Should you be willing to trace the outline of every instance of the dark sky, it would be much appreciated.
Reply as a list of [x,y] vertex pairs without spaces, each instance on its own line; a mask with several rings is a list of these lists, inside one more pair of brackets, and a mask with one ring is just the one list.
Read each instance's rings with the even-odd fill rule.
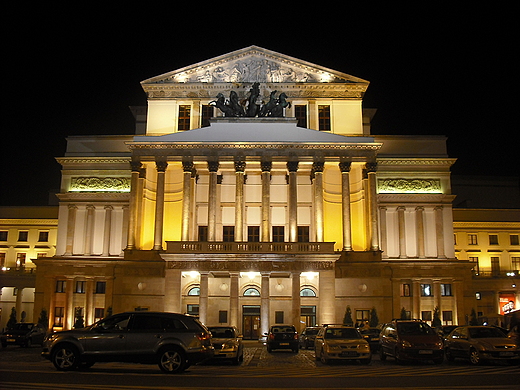
[[259,46],[371,81],[363,107],[379,109],[372,124],[372,134],[435,134],[448,136],[449,156],[459,159],[452,169],[455,174],[494,175],[518,175],[518,125],[514,122],[517,98],[518,60],[512,57],[518,50],[517,24],[510,9],[494,9],[438,8],[422,4],[416,9],[381,6],[382,2],[356,9],[350,5],[281,5],[262,3],[255,12],[236,6],[212,3],[207,7],[170,5],[166,8],[141,6],[135,1],[133,6],[111,5],[93,5],[61,8],[30,6],[5,10],[2,23],[4,79],[2,114],[2,166],[0,170],[0,206],[17,205],[46,205],[48,191],[59,186],[59,164],[53,159],[65,153],[65,138],[69,135],[106,134],[132,134],[133,119],[128,106],[146,104],[146,98],[140,86],[142,80],[252,45]]

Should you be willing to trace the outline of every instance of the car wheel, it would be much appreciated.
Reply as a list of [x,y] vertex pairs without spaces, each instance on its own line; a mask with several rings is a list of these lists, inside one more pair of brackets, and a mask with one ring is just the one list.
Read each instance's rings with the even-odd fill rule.
[[186,367],[187,360],[183,351],[178,348],[174,347],[170,347],[162,350],[159,354],[158,365],[162,372],[174,374],[182,372]]
[[473,348],[471,350],[470,348],[469,359],[471,364],[474,365],[478,365],[481,363],[481,359],[478,351]]
[[381,361],[385,361],[387,357],[383,350],[383,348],[380,348],[379,352],[380,358]]
[[66,344],[57,346],[52,352],[51,356],[51,360],[56,369],[62,371],[68,371],[77,369],[80,363],[80,359],[79,352],[76,347]]
[[453,355],[449,349],[445,349],[445,354],[447,361],[450,361],[451,362],[455,360],[454,356]]

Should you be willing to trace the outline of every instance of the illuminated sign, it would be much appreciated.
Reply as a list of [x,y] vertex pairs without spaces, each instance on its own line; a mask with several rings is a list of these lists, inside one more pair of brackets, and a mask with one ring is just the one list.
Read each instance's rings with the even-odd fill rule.
[[499,314],[502,315],[506,314],[515,310],[515,305],[516,299],[515,294],[500,294],[499,299]]

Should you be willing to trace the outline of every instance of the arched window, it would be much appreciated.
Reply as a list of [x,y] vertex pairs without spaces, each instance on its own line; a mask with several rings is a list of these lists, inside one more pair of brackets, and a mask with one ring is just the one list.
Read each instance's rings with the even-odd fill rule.
[[190,289],[188,292],[188,296],[200,296],[200,288],[199,286],[195,286],[191,288]]
[[313,289],[306,287],[307,288],[303,288],[300,292],[300,296],[303,297],[316,297],[316,293]]
[[250,287],[245,290],[243,295],[246,296],[260,296],[260,293],[258,289],[253,287]]

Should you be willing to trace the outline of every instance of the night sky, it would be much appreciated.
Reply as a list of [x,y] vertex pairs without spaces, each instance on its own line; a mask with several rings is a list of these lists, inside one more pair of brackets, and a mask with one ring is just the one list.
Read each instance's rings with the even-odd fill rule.
[[135,1],[132,6],[102,5],[89,1],[85,7],[58,8],[33,6],[14,6],[4,11],[2,21],[3,90],[0,206],[27,205],[47,205],[48,191],[59,187],[60,167],[54,158],[64,156],[67,135],[133,134],[134,128],[129,106],[146,104],[146,97],[140,86],[140,81],[249,46],[255,45],[367,80],[371,83],[365,96],[364,107],[379,109],[372,123],[372,134],[427,134],[448,136],[448,155],[459,160],[452,168],[453,174],[518,176],[518,127],[516,119],[517,103],[518,60],[513,58],[518,49],[518,25],[510,9],[491,9],[439,8],[442,3],[435,3],[435,8],[422,3],[415,9],[375,5],[357,9],[349,5],[319,7],[319,4],[282,6],[269,3],[255,3],[258,7],[254,12],[246,9],[239,3],[208,3],[208,7],[182,6],[172,3],[166,8],[142,6]]

